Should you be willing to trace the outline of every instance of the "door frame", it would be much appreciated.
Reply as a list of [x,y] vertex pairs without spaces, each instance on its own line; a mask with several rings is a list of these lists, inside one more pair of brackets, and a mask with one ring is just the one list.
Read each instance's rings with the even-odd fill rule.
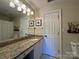
[[[63,46],[62,37],[62,22],[61,13],[61,9],[58,9],[54,10],[49,10],[46,12],[44,12],[43,16],[44,18],[43,19],[45,19],[45,15],[51,13],[56,12],[60,13],[59,14],[58,18],[59,16],[59,21],[60,25],[59,23],[60,30],[60,34],[59,32],[60,36],[59,35],[60,39],[60,50],[59,48],[60,51],[59,52],[60,56],[59,54],[59,59],[62,59],[63,52],[63,48],[62,44]],[[45,20],[43,20],[43,21],[44,21]],[[44,27],[44,24],[43,25]],[[44,35],[45,35],[45,34],[44,33]]]

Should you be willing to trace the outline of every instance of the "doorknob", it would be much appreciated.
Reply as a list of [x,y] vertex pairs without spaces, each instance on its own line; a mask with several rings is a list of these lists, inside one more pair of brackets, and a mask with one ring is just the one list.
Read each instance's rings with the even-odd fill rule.
[[47,35],[44,36],[47,37]]

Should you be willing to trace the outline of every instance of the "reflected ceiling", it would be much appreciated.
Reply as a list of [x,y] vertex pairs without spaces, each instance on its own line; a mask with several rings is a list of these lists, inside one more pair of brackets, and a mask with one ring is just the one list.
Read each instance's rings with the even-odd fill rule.
[[[0,14],[3,15],[10,17],[14,17],[19,16],[23,14],[22,12],[17,11],[17,10],[16,6],[15,8],[11,8],[9,5],[11,1],[14,1],[12,0],[0,0]],[[19,0],[25,4],[27,5],[25,6],[30,6],[28,7],[32,9],[33,8],[29,5],[28,4],[25,0],[24,0]]]
[[11,0],[0,0],[0,14],[10,17],[15,17],[19,15],[20,15],[22,14],[15,9],[17,8],[11,8],[9,5],[9,4]]

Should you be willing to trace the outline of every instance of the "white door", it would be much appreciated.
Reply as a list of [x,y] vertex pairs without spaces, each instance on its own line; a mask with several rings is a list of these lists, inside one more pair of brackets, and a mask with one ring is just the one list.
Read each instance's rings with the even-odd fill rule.
[[60,23],[60,22],[59,18],[60,20],[59,16],[60,16],[58,11],[54,11],[50,13],[47,13],[43,16],[45,16],[44,19],[44,34],[45,36],[44,40],[45,38],[44,49],[43,53],[54,57],[58,57],[59,55],[60,47],[60,42],[61,44],[60,40],[61,42],[60,37],[61,35],[60,34],[61,30],[60,32],[60,26],[61,28]]
[[3,33],[2,37],[3,35],[3,40],[8,39],[13,37],[13,22],[6,21],[2,21],[2,35]]

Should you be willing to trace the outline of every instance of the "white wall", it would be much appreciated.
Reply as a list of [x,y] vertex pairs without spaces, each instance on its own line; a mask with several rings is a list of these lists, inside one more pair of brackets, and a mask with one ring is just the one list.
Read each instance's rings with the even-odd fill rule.
[[[75,21],[79,22],[79,1],[78,0],[72,0],[71,1],[69,0],[69,1],[65,1],[65,2],[63,1],[63,2],[57,2],[57,3],[51,2],[51,3],[49,3],[49,4],[41,8],[40,10],[40,15],[43,18],[43,14],[44,14],[44,12],[50,11],[51,10],[61,9],[62,10],[62,38],[63,40],[62,41],[63,41],[63,54],[66,54],[66,52],[71,52],[71,47],[70,47],[70,43],[71,41],[74,41],[74,42],[79,42],[79,34],[69,34],[69,33],[67,33],[67,29],[68,29],[68,22]],[[44,20],[44,19],[43,20]]]
[[42,26],[38,27],[40,26],[36,27],[35,31],[35,35],[43,35],[43,27]]

